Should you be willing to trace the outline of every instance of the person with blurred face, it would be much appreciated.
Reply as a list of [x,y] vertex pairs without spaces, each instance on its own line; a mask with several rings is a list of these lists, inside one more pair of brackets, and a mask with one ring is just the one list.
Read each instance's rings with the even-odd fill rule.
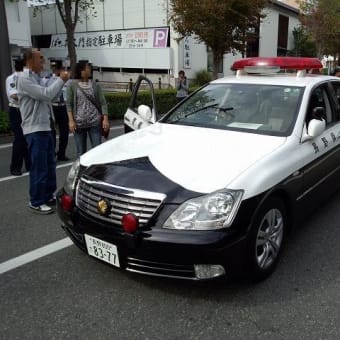
[[107,130],[110,128],[108,118],[108,110],[106,101],[100,86],[97,82],[92,81],[92,70],[90,64],[84,61],[77,62],[74,79],[76,79],[67,87],[67,107],[69,123],[69,128],[70,132],[74,133],[78,157],[87,151],[87,138],[88,136],[92,147],[94,147],[100,144],[102,139],[102,129]]
[[11,130],[13,131],[14,137],[12,147],[12,153],[10,167],[10,173],[14,176],[21,176],[23,163],[25,163],[25,167],[28,172],[30,167],[30,162],[28,152],[27,144],[25,138],[23,134],[21,125],[22,121],[19,107],[17,86],[17,82],[19,75],[23,70],[23,60],[16,60],[14,66],[15,72],[6,78],[6,90],[8,98],[9,104],[9,111],[8,111]]
[[[55,122],[58,127],[59,133],[59,141],[57,149],[56,131],[54,128],[52,132],[56,148],[56,155],[58,161],[69,161],[69,159],[66,155],[66,150],[68,143],[68,136],[69,132],[68,123],[68,118],[66,106],[66,102],[64,92],[65,85],[62,90],[58,93],[57,97],[52,100],[52,106]],[[55,61],[51,62],[51,66],[53,73],[47,77],[43,79],[44,86],[48,86],[55,82],[59,77],[64,68],[60,59]]]
[[181,101],[188,96],[189,90],[189,84],[186,76],[184,71],[182,70],[180,70],[178,74],[178,79],[176,87],[177,91],[176,96],[177,101],[179,102]]
[[29,191],[30,197],[29,208],[34,212],[41,214],[49,214],[54,212],[52,205],[55,205],[56,175],[55,151],[53,137],[51,131],[51,121],[53,121],[53,114],[51,102],[58,94],[69,77],[68,72],[62,72],[57,80],[49,86],[45,87],[40,85],[40,79],[39,75],[43,69],[44,60],[39,50],[28,49],[25,54],[25,66],[24,70],[18,79],[18,95],[21,115],[22,117],[22,130],[28,145],[29,154],[31,163],[30,168],[30,186]]

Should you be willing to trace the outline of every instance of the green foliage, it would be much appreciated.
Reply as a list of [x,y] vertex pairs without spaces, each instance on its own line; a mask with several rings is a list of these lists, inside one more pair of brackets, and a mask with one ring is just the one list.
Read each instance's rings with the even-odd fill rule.
[[320,58],[326,54],[330,54],[334,56],[338,55],[340,52],[340,41],[339,37],[340,27],[340,0],[300,0],[300,8],[302,13],[301,17],[301,21],[305,29],[309,34],[315,44],[317,49],[317,53]]
[[[116,93],[106,93],[105,95],[108,105],[109,119],[122,119],[129,105],[131,97],[131,93],[118,92]],[[177,103],[176,98],[176,89],[165,89],[163,90],[155,90],[156,102],[156,106],[159,114],[163,114],[167,112]],[[7,112],[0,111],[0,133],[9,133],[10,131],[8,116]],[[137,105],[142,104],[142,103],[151,107],[152,107],[152,101],[150,91],[140,91],[137,100]]]
[[288,55],[302,57],[316,57],[317,55],[316,47],[314,42],[310,37],[310,36],[304,28],[300,26],[301,27],[295,27],[292,32],[293,34],[294,42],[294,46],[292,50],[288,51]]
[[[260,21],[265,15],[263,9],[267,2],[266,0],[242,0],[234,1],[208,0],[204,1],[190,0],[170,0],[171,9],[170,18],[175,30],[183,37],[187,35],[195,35],[198,41],[203,42],[213,51],[214,67],[213,75],[216,79],[219,65],[225,53],[241,51],[242,54],[245,50],[246,42],[249,38],[249,29],[256,29]],[[251,37],[254,38],[253,32]]]
[[198,71],[195,73],[195,77],[192,83],[193,86],[195,86],[199,87],[211,81],[212,79],[212,77],[210,73],[206,70],[202,69],[203,70]]
[[8,133],[10,130],[9,124],[8,113],[0,110],[0,133]]
[[[131,97],[131,93],[119,92],[115,93],[106,93],[105,96],[107,101],[109,114],[109,119],[122,119],[129,105]],[[156,107],[159,114],[163,114],[167,112],[177,103],[176,98],[176,89],[165,89],[163,90],[155,90],[156,103]],[[151,96],[150,91],[139,91],[137,99],[137,105],[144,104],[152,107],[152,100]]]
[[106,93],[105,96],[107,103],[108,107],[109,119],[121,119],[126,111],[130,101],[131,93],[119,92],[115,93]]

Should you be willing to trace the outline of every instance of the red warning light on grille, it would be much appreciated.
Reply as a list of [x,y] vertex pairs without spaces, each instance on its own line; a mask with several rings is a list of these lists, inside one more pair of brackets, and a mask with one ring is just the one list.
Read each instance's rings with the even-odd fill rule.
[[139,225],[139,221],[137,217],[133,214],[132,213],[128,213],[128,214],[123,215],[121,222],[122,226],[124,231],[128,233],[134,233],[137,229]]

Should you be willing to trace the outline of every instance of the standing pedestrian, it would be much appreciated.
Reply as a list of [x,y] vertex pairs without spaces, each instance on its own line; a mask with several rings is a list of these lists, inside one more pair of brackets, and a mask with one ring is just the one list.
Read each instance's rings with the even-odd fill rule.
[[47,87],[41,86],[40,81],[39,74],[42,70],[44,61],[40,51],[32,49],[28,49],[25,54],[25,63],[26,67],[18,79],[18,95],[22,120],[22,129],[27,142],[31,162],[30,171],[30,186],[29,190],[30,198],[29,206],[32,211],[41,214],[47,214],[55,212],[51,205],[55,204],[56,176],[55,148],[51,130],[51,121],[53,117],[51,102],[58,94],[69,77],[67,72],[62,72],[60,76],[54,83]]
[[176,97],[178,102],[182,101],[182,100],[188,96],[189,90],[189,83],[183,70],[181,70],[180,72],[179,70],[178,76],[177,87],[176,85],[177,90]]
[[100,86],[97,82],[91,80],[92,72],[90,64],[84,61],[77,62],[75,73],[74,80],[67,88],[67,107],[69,122],[69,130],[74,134],[78,157],[87,151],[87,136],[90,138],[91,147],[95,147],[101,143],[102,135],[102,129],[109,131],[108,111],[106,101]]
[[25,164],[26,171],[29,171],[30,167],[30,162],[27,145],[22,129],[21,124],[22,121],[19,106],[17,91],[17,81],[19,73],[23,71],[23,60],[16,60],[14,66],[15,72],[6,78],[6,90],[9,102],[9,119],[11,130],[13,131],[14,137],[12,148],[12,153],[10,167],[10,173],[14,176],[18,176],[22,175],[22,167],[24,162]]
[[[68,143],[68,136],[69,132],[68,123],[68,118],[64,93],[63,89],[58,93],[57,97],[52,100],[52,105],[55,123],[58,127],[59,133],[59,139],[58,150],[56,151],[57,161],[68,161],[69,159],[66,155],[66,150]],[[52,74],[49,78],[45,78],[44,82],[44,86],[48,86],[55,82],[64,70],[62,63],[59,59],[55,61],[51,62],[52,70]],[[53,128],[52,132],[56,146],[56,130]]]

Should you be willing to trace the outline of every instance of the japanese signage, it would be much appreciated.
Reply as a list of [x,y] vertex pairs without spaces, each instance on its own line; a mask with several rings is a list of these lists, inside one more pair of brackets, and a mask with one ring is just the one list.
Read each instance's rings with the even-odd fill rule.
[[[28,7],[34,6],[32,7],[39,6],[47,5],[51,4],[55,4],[55,0],[27,0]],[[60,1],[63,2],[62,0]]]
[[[141,29],[135,30],[123,30],[107,31],[95,32],[75,33],[75,44],[76,48],[81,49],[111,48],[126,48],[130,49],[135,48],[167,48],[168,36],[169,27],[164,27],[162,28]],[[52,36],[50,48],[67,48],[67,43],[66,34],[57,34]]]
[[184,54],[183,66],[186,70],[187,69],[191,68],[191,52],[192,54],[191,47],[191,38],[188,36],[184,38],[183,48]]

